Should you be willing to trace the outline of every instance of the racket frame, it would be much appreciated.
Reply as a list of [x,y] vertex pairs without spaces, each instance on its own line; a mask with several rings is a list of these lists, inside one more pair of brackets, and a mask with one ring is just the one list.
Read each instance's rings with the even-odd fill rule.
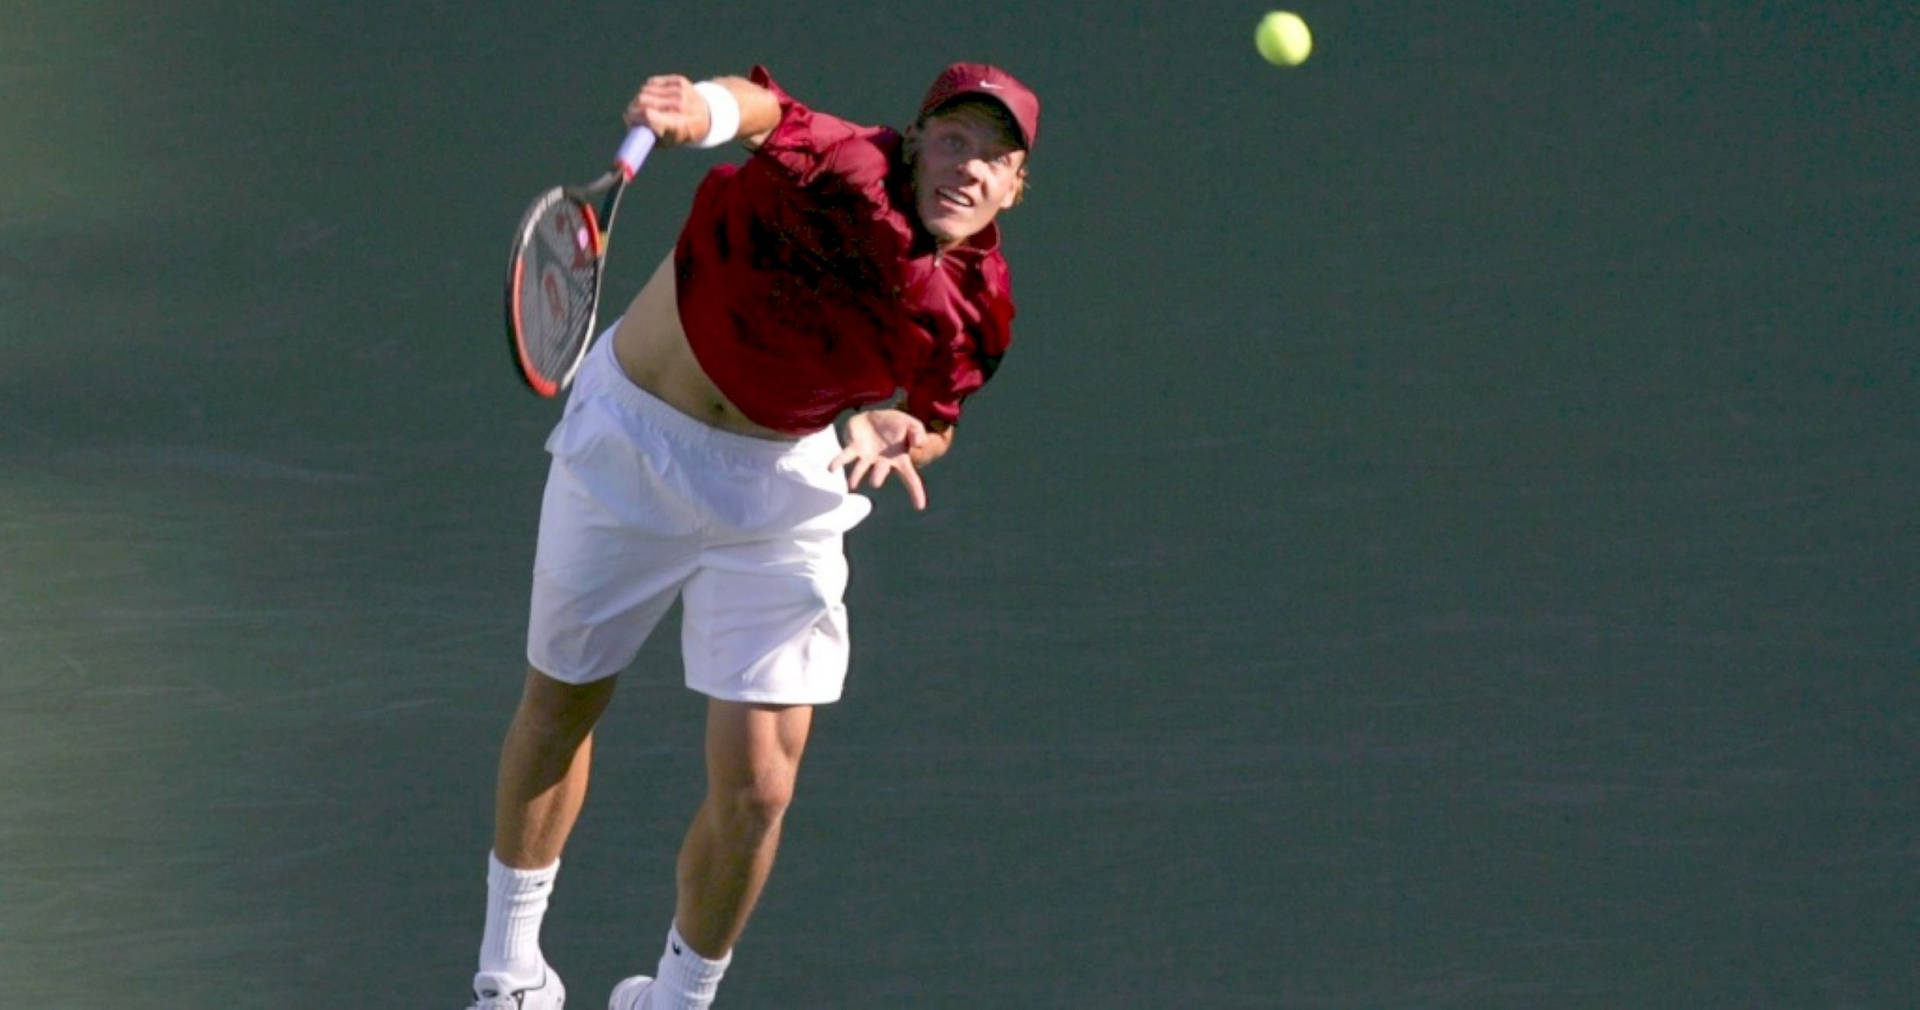
[[[622,194],[653,147],[657,136],[644,127],[636,127],[627,135],[610,170],[585,187],[556,187],[537,196],[523,214],[510,251],[505,289],[506,330],[517,373],[530,390],[541,397],[555,397],[569,387],[594,339],[610,234]],[[583,328],[569,335],[576,346],[568,352],[566,366],[559,375],[544,375],[535,364],[523,338],[521,292],[530,246],[536,241],[534,233],[560,203],[571,203],[583,220],[590,248],[579,251],[590,258],[592,277],[587,291],[588,301]]]

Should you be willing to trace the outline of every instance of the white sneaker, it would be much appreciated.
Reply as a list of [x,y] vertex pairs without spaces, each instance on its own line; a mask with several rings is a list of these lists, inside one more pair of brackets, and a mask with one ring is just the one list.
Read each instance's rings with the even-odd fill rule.
[[653,979],[647,976],[633,976],[620,981],[612,991],[607,1010],[648,1010],[649,1002],[647,994],[652,987]]
[[480,973],[475,975],[473,985],[475,1001],[467,1010],[562,1010],[566,996],[565,988],[557,974],[550,967],[543,965],[543,977],[539,985],[511,990],[507,987],[515,983],[509,976],[493,973]]

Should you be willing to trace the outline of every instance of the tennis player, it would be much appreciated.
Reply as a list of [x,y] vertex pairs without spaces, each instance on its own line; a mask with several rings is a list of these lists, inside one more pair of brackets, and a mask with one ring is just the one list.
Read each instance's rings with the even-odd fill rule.
[[707,791],[678,853],[676,905],[655,974],[624,979],[612,992],[613,1010],[694,1010],[709,1007],[769,874],[815,707],[840,698],[849,658],[843,537],[871,508],[859,489],[898,479],[916,509],[928,502],[919,470],[949,450],[963,402],[989,379],[1008,347],[1014,309],[995,218],[1021,198],[1040,108],[1035,93],[1000,68],[963,62],[940,73],[905,131],[860,125],[808,108],[757,66],[746,79],[651,78],[626,108],[627,124],[652,128],[663,146],[715,147],[739,138],[751,151],[743,163],[718,165],[701,181],[675,247],[583,364],[547,448],[552,456],[535,557],[525,690],[502,747],[485,927],[474,986],[477,1008],[560,1008],[565,988],[542,954],[538,936],[564,846],[586,795],[593,729],[624,670],[676,596],[683,601],[681,640],[686,685],[706,696]]

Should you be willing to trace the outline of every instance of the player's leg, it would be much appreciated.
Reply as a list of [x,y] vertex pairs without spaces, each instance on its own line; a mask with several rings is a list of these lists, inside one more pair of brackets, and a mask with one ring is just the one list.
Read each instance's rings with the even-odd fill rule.
[[612,698],[616,677],[576,685],[564,683],[529,668],[521,698],[502,746],[496,789],[494,848],[489,861],[487,910],[475,983],[476,1006],[487,1006],[490,997],[514,1007],[560,1007],[564,1001],[564,987],[546,963],[540,949],[539,934],[558,869],[560,854],[582,808],[589,778],[593,728]]
[[782,548],[785,561],[762,555],[743,557],[710,550],[709,563],[685,585],[682,644],[689,685],[709,696],[706,735],[708,790],[686,834],[677,864],[678,901],[652,995],[642,977],[624,981],[614,1004],[622,1010],[708,1007],[769,876],[811,728],[814,706],[838,700],[845,677],[848,655],[844,606],[845,564],[836,538],[810,549]]
[[708,704],[706,747],[709,787],[683,842],[677,865],[678,898],[674,920],[654,978],[638,976],[624,980],[614,991],[611,1005],[619,1010],[651,1010],[662,1007],[702,1009],[711,1005],[737,942],[770,875],[785,813],[793,797],[800,761],[810,730],[813,710],[810,705],[772,705],[713,699]]
[[561,854],[584,801],[592,753],[593,728],[613,695],[615,675],[629,664],[696,566],[698,549],[686,511],[654,465],[661,456],[648,426],[603,342],[583,365],[562,420],[547,442],[553,458],[541,512],[528,630],[529,672],[500,756],[486,921],[474,987],[479,1007],[558,1008],[564,993],[540,951],[539,933]]
[[683,586],[682,650],[688,687],[708,696],[707,749],[708,789],[683,842],[677,866],[678,901],[656,979],[635,975],[616,986],[612,1005],[620,1010],[696,1010],[710,1005],[736,944],[768,880],[816,706],[839,700],[850,659],[844,597],[848,577],[842,535],[868,513],[867,499],[851,495],[828,464],[839,448],[831,431],[788,445],[723,435],[710,438],[731,460],[709,460],[699,492],[726,531],[702,550],[700,568]]
[[565,683],[529,668],[521,698],[503,743],[496,789],[494,853],[500,862],[513,869],[534,870],[555,864],[582,808],[589,779],[593,728],[613,696],[617,676],[578,685]]
[[811,727],[813,707],[756,705],[709,699],[705,746],[709,788],[682,845],[677,866],[676,924],[682,936],[697,953],[712,959],[726,955],[738,940],[770,874],[784,816],[793,797],[802,753]]

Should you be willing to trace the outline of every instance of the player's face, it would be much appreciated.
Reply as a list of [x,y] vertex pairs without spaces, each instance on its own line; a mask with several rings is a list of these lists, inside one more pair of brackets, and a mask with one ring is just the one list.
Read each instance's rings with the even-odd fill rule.
[[915,142],[914,183],[917,213],[923,225],[942,247],[954,245],[984,230],[1000,212],[1017,202],[1024,179],[1026,154],[1001,120],[976,106],[965,103],[927,118],[916,130]]

